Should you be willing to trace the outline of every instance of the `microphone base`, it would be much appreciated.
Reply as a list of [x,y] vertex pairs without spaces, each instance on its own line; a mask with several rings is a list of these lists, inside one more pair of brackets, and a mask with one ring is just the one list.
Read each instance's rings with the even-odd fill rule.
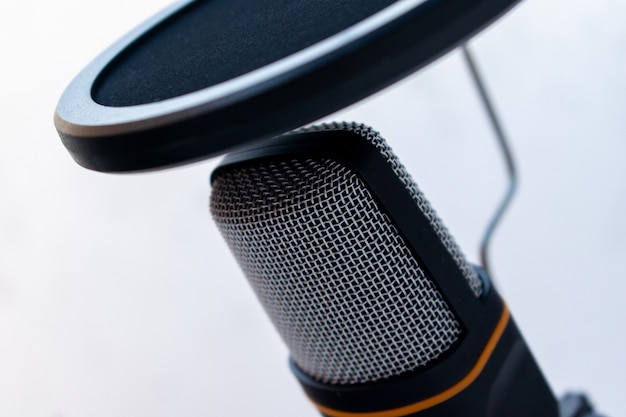
[[606,417],[595,412],[589,400],[584,394],[572,393],[568,393],[561,399],[559,403],[560,417]]

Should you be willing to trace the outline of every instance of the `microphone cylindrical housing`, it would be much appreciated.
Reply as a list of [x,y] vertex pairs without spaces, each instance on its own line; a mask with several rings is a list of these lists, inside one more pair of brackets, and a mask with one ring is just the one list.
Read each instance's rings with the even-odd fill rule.
[[255,292],[290,351],[292,368],[310,398],[323,415],[337,417],[468,416],[487,417],[557,417],[557,403],[513,322],[506,307],[482,271],[468,263],[450,234],[407,172],[378,133],[363,125],[342,123],[308,128],[273,139],[260,146],[228,155],[212,176],[211,212],[226,241]]

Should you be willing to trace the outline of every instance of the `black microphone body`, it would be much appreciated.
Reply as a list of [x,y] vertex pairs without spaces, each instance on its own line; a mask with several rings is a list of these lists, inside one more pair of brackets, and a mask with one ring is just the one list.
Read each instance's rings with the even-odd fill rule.
[[221,232],[291,353],[290,366],[310,399],[322,414],[331,417],[465,416],[470,417],[558,417],[558,404],[511,317],[507,307],[489,281],[485,272],[469,264],[433,209],[381,137],[367,126],[343,123],[308,128],[276,138],[255,147],[228,155],[212,176],[211,210]]

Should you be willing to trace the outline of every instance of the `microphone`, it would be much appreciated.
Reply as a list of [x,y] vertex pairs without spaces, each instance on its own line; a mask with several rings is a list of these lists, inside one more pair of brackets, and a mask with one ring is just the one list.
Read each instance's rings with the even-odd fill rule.
[[308,396],[323,416],[336,417],[474,416],[479,417],[558,417],[558,404],[503,302],[484,271],[470,264],[414,181],[379,134],[367,126],[351,123],[332,123],[302,129],[226,156],[212,175],[211,214],[265,310],[290,351],[290,367]]

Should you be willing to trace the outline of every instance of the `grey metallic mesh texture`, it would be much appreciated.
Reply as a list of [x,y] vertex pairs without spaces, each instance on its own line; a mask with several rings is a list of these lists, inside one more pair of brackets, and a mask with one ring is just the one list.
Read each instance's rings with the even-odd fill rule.
[[397,176],[403,183],[410,194],[420,209],[430,221],[432,226],[451,255],[465,278],[476,297],[480,297],[483,292],[483,284],[476,271],[469,263],[458,245],[424,195],[390,147],[377,131],[366,125],[362,124],[342,122],[343,123],[334,123],[322,124],[300,129],[299,132],[305,132],[331,130],[345,130],[355,132],[367,140],[375,146],[387,160]]
[[333,384],[351,384],[376,381],[415,370],[433,361],[451,348],[461,335],[461,328],[447,304],[410,251],[389,218],[379,207],[363,182],[346,167],[328,159],[294,159],[284,161],[258,162],[222,171],[214,180],[211,201],[211,212],[221,232],[298,366],[310,376],[321,382]]

